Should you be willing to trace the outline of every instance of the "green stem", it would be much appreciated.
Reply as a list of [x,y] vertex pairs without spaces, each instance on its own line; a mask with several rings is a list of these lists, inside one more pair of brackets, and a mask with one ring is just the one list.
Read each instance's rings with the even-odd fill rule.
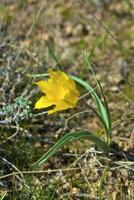
[[104,169],[102,175],[100,179],[99,186],[98,191],[99,189],[98,193],[99,191],[99,200],[102,200],[103,199],[102,194],[103,188],[103,184],[106,178],[107,174],[109,170],[109,166],[107,165]]

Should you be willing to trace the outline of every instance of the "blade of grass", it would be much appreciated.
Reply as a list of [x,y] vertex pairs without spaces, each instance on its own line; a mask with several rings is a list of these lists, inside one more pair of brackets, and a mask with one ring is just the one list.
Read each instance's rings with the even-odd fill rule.
[[57,57],[54,52],[54,50],[52,46],[49,42],[46,41],[46,45],[48,48],[50,55],[56,63],[57,68],[60,70],[62,70],[62,66],[61,66],[59,61]]
[[107,101],[105,96],[101,85],[99,81],[96,76],[92,67],[92,64],[88,58],[87,53],[85,54],[86,62],[87,64],[94,77],[96,82],[99,87],[101,94],[103,98],[103,102],[102,105],[104,102],[105,113],[103,112],[101,113],[100,111],[100,114],[103,119],[105,123],[105,129],[107,142],[110,143],[111,131],[111,119],[110,112],[108,106]]
[[73,75],[69,76],[74,80],[80,84],[84,87],[85,87],[85,89],[89,91],[90,93],[91,91],[91,96],[96,103],[96,104],[98,108],[98,110],[99,116],[103,125],[106,130],[107,130],[109,125],[107,119],[107,112],[104,106],[98,96],[94,89],[85,81],[75,76],[71,76]]
[[79,132],[69,133],[62,137],[52,148],[48,151],[36,162],[31,165],[34,166],[38,166],[42,164],[52,157],[59,149],[60,148],[65,144],[66,144],[71,141],[82,139],[88,139],[93,142],[99,147],[106,153],[108,152],[108,147],[106,143],[102,141],[102,140],[92,133],[88,131],[83,131]]
[[103,171],[102,175],[100,179],[99,186],[99,200],[100,200],[104,199],[102,198],[103,184],[106,178],[109,168],[109,166],[106,166]]
[[94,56],[95,52],[96,49],[105,41],[107,37],[107,33],[102,34],[101,36],[97,37],[93,43],[93,45],[89,53],[88,58],[89,62],[92,63],[92,60]]

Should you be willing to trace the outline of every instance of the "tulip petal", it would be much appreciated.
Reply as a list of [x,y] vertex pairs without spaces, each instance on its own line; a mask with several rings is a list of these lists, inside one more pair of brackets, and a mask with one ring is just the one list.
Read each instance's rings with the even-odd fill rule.
[[65,81],[67,81],[69,77],[63,72],[61,71],[53,71],[51,70],[49,71],[51,79],[55,82],[57,81],[60,82],[62,81],[62,83]]
[[46,108],[55,104],[45,96],[43,96],[36,102],[35,107],[35,109],[39,109]]
[[64,110],[70,107],[68,103],[64,101],[61,101],[57,102],[57,103],[54,109],[48,111],[48,114],[52,114],[58,111],[63,110]]
[[39,81],[34,84],[37,84],[40,89],[43,93],[46,93],[47,88],[49,88],[49,82],[47,81]]

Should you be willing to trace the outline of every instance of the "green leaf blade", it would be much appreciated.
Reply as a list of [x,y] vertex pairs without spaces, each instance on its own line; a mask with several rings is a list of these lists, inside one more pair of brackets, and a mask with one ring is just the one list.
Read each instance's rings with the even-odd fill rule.
[[66,144],[71,141],[82,139],[88,139],[93,142],[101,149],[106,153],[108,152],[108,147],[106,143],[104,142],[98,137],[92,133],[88,131],[83,131],[79,132],[69,133],[64,136],[50,149],[36,162],[31,165],[35,167],[38,166],[39,166],[45,162],[53,156],[59,149],[60,148],[65,144]]
[[80,84],[84,87],[85,87],[85,89],[89,91],[91,94],[92,99],[95,101],[98,108],[98,112],[103,125],[104,125],[104,127],[106,130],[107,133],[110,128],[108,117],[108,114],[106,109],[101,101],[93,88],[85,81],[75,76],[71,76],[72,79]]

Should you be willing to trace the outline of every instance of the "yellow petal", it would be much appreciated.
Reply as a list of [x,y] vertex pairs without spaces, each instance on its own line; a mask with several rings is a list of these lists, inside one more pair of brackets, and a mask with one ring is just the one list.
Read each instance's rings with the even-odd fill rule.
[[55,104],[46,97],[47,96],[43,96],[36,102],[35,107],[35,109],[40,109],[48,107],[53,105]]
[[47,81],[39,81],[35,83],[39,86],[39,87],[43,93],[44,93],[51,99],[56,101],[60,99],[63,99],[66,94],[66,91],[63,87],[61,81],[60,83],[55,81],[55,80],[50,79]]
[[59,101],[56,105],[54,109],[48,111],[48,114],[52,114],[58,111],[68,109],[66,108],[70,108],[69,104],[67,102],[63,101]]
[[61,71],[53,71],[51,70],[49,71],[51,79],[55,82],[61,82],[62,80],[62,83],[68,80],[69,77],[63,72]]
[[34,84],[37,84],[40,89],[43,93],[46,93],[47,88],[49,88],[49,82],[47,81],[39,81]]

